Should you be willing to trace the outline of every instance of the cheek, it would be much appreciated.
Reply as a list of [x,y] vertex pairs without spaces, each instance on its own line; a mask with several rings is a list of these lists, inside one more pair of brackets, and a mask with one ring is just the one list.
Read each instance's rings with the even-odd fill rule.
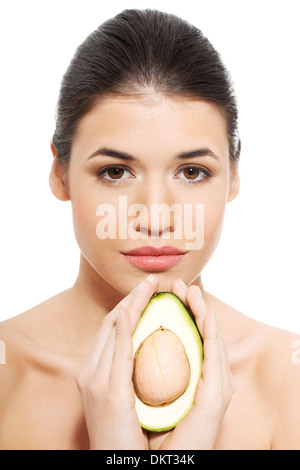
[[[74,233],[79,249],[88,262],[97,272],[102,274],[111,267],[115,252],[118,248],[118,241],[112,232],[102,240],[98,234],[99,226],[101,222],[105,232],[112,229],[117,225],[113,223],[108,224],[109,216],[118,212],[104,209],[107,208],[117,207],[114,200],[102,191],[100,196],[96,187],[94,191],[91,187],[82,185],[82,187],[77,187],[73,194],[72,200],[72,209]],[[100,209],[102,210],[102,215],[98,214]]]
[[110,245],[111,240],[100,240],[97,235],[97,225],[99,221],[99,217],[97,215],[97,209],[100,203],[97,197],[93,197],[88,191],[77,191],[76,195],[72,199],[72,210],[74,234],[81,253],[95,270],[98,271],[97,265],[99,264],[99,260],[101,260],[101,265],[106,259],[109,263],[109,255],[111,251]]
[[204,222],[204,236],[205,244],[211,244],[215,245],[219,240],[221,234],[225,212],[225,206],[219,206],[210,211],[208,207],[206,207]]
[[99,221],[97,214],[98,207],[107,201],[108,197],[105,191],[99,191],[97,184],[88,177],[82,177],[82,176],[76,166],[71,174],[70,181],[71,198],[73,221],[74,231],[77,242],[80,248],[83,252],[86,250],[91,251],[92,248],[98,247],[99,240],[97,236],[97,225]]
[[93,243],[94,238],[96,242],[96,225],[97,221],[96,216],[96,205],[86,197],[77,197],[72,199],[72,205],[73,223],[75,236],[77,241],[80,248],[87,243]]
[[99,218],[97,215],[97,203],[83,199],[81,200],[72,201],[73,222],[75,238],[81,253],[91,267],[100,275],[105,278],[108,276],[113,264],[113,255],[115,248],[116,240],[108,238],[103,240],[99,239],[97,232],[97,226],[99,222]]
[[196,243],[190,245],[191,249],[195,251],[193,257],[193,263],[202,269],[210,259],[218,244],[222,231],[226,207],[226,188],[218,185],[206,192],[201,194],[201,204],[199,203],[198,215],[195,215],[196,211],[195,206],[193,213],[196,222],[193,226],[193,233],[196,234]]
[[221,234],[223,226],[224,219],[226,207],[226,198],[221,194],[216,194],[216,196],[210,200],[205,203],[204,208],[204,248],[207,253],[208,258],[212,254],[216,247],[219,241]]

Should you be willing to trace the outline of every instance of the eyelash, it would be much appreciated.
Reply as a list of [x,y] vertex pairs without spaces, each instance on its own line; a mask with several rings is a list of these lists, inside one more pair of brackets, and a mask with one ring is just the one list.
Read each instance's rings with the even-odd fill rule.
[[188,179],[182,180],[187,184],[200,184],[212,177],[212,175],[207,169],[200,166],[194,165],[187,165],[183,167],[176,173],[176,175],[183,171],[187,169],[193,169],[198,171],[199,173],[198,177],[202,173],[203,177],[199,180],[194,179]]
[[[109,170],[116,169],[120,169],[132,174],[132,171],[126,167],[121,165],[110,165],[98,171],[96,175],[98,179],[105,181],[105,183],[112,184],[112,185],[119,184],[125,179],[123,178],[110,179],[104,176]],[[186,165],[178,170],[175,175],[177,175],[187,169],[193,169],[199,171],[199,176],[202,172],[203,176],[200,180],[192,179],[191,180],[187,179],[183,180],[186,184],[199,184],[212,177],[212,174],[206,169],[202,167],[195,165]]]
[[122,182],[123,180],[123,178],[115,179],[110,179],[104,176],[109,170],[114,169],[120,169],[132,174],[132,173],[127,167],[120,165],[111,165],[104,168],[103,168],[97,172],[97,178],[98,178],[105,181],[106,183],[111,184],[119,184],[121,180]]

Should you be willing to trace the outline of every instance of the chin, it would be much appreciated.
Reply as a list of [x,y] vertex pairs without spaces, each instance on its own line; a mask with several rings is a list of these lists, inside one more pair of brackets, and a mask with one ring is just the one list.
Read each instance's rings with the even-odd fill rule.
[[184,276],[182,272],[181,274],[177,272],[175,273],[170,270],[171,271],[163,271],[165,272],[157,271],[153,271],[145,273],[145,277],[150,274],[152,274],[157,278],[159,282],[158,285],[157,292],[171,292],[171,290],[172,282],[177,279],[182,277],[183,281],[185,276]]
[[[171,292],[171,288],[172,280],[175,280],[175,278],[171,280],[163,279],[159,280],[159,282],[157,292]],[[152,273],[155,274],[157,273]]]

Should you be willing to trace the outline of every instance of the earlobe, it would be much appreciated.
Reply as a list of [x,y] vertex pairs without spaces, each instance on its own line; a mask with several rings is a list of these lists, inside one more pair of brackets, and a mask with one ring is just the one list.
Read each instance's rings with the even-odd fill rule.
[[66,172],[63,166],[57,158],[56,153],[56,149],[51,141],[51,150],[54,157],[51,170],[49,177],[49,183],[51,190],[55,197],[62,201],[66,201],[70,200],[69,192],[66,181]]
[[237,167],[233,169],[231,173],[231,179],[230,186],[229,190],[228,197],[227,201],[230,202],[236,198],[239,192],[240,184],[240,179],[239,174],[238,167]]

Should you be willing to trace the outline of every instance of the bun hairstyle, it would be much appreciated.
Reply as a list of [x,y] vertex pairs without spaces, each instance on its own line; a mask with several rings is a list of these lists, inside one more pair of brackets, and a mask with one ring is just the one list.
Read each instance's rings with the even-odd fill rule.
[[226,120],[231,163],[238,164],[240,152],[240,142],[238,134],[238,113],[236,100],[230,76],[221,59],[220,55],[199,29],[174,15],[154,10],[142,10],[130,9],[123,12],[103,23],[98,29],[91,33],[78,48],[63,78],[58,101],[56,127],[53,140],[58,160],[67,167],[69,163],[73,139],[81,120],[97,103],[102,97],[119,95],[134,96],[146,94],[150,91],[170,97],[183,97],[204,99],[217,105]]

